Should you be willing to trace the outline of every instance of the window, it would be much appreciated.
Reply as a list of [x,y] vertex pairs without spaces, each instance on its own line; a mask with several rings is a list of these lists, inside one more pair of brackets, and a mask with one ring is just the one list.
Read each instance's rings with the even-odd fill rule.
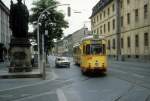
[[90,54],[90,45],[86,45],[86,52],[85,52],[87,55]]
[[99,34],[99,28],[97,28],[97,30],[96,34]]
[[100,20],[102,20],[102,14],[100,14]]
[[108,22],[108,32],[110,32],[110,22]]
[[99,20],[99,18],[97,14],[97,23]]
[[95,18],[92,19],[92,24],[94,25],[95,22]]
[[124,46],[124,42],[122,37],[121,39],[121,48],[125,47]]
[[105,25],[104,23],[104,34],[106,32]]
[[100,26],[100,34],[102,34],[102,26]]
[[135,55],[135,58],[139,58],[139,55]]
[[127,23],[130,24],[130,13],[128,13],[127,16]]
[[127,4],[130,4],[130,0],[127,0]]
[[108,47],[106,48],[110,49],[110,40],[108,40]]
[[115,39],[113,39],[113,47],[111,48],[115,49]]
[[103,53],[103,49],[102,45],[97,44],[93,44],[91,45],[90,46],[91,50],[91,54],[98,54]]
[[138,9],[135,9],[135,22],[139,21],[138,20],[139,14],[137,13],[139,13]]
[[104,19],[105,17],[105,10],[104,12]]
[[144,46],[148,46],[149,44],[149,37],[148,33],[144,33]]
[[120,0],[120,8],[123,8],[123,0]]
[[108,17],[110,13],[110,9],[108,7]]
[[95,18],[94,16],[93,22],[95,23]]
[[123,16],[121,16],[121,27],[123,27]]
[[135,35],[135,47],[139,47],[139,36],[137,35]]
[[113,13],[115,10],[115,5],[113,3],[112,8]]
[[130,42],[131,44],[130,40],[131,42],[130,37],[127,37],[127,43],[129,49],[130,47]]
[[[105,53],[105,49],[104,51],[105,47],[103,45],[97,44],[86,44],[88,45],[84,46],[84,53],[87,55],[94,54],[98,54]],[[86,49],[86,50],[85,51],[85,49]]]
[[115,19],[113,19],[113,29],[115,29]]
[[102,46],[102,53],[105,54],[106,54],[106,45],[104,43]]
[[146,19],[148,14],[148,8],[147,4],[145,5],[144,6],[144,19]]

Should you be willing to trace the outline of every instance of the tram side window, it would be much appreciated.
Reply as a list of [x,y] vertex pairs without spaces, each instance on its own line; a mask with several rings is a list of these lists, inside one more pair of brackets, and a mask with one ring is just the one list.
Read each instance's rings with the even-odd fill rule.
[[86,45],[86,54],[89,55],[90,53],[90,45]]
[[80,54],[81,54],[81,51],[79,47],[77,49],[77,53]]

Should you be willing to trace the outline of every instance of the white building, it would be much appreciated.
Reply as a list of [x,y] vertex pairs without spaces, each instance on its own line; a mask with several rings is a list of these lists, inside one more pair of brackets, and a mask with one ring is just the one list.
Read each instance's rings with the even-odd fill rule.
[[88,35],[89,33],[89,32],[88,28],[83,28],[85,27],[82,28],[78,30],[73,33],[72,32],[72,37],[73,45],[74,45],[81,42],[81,39]]
[[10,41],[11,31],[9,27],[9,10],[4,4],[1,0],[0,1],[0,43],[3,43],[6,48],[8,49],[9,47]]
[[55,51],[53,53],[61,55],[70,56],[72,56],[73,52],[73,46],[76,44],[81,42],[82,38],[84,38],[84,37],[89,35],[90,34],[90,30],[89,32],[88,28],[82,28],[69,35],[65,37],[61,40],[59,40],[59,41],[55,43],[55,47],[53,51]]

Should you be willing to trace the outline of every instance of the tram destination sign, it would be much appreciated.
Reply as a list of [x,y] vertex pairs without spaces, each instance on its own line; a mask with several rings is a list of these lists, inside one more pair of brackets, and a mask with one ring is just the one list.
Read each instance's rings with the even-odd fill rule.
[[91,44],[102,44],[102,40],[91,40]]

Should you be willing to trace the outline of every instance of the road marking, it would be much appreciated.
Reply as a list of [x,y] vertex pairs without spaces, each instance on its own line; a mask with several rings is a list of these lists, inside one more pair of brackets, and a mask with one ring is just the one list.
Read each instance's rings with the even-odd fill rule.
[[66,98],[64,93],[62,89],[57,89],[56,92],[58,97],[58,101],[67,101],[67,98]]
[[34,95],[29,96],[29,94],[27,97],[23,96],[26,98],[23,98],[15,100],[13,101],[21,101],[28,100],[42,96],[46,95],[55,94],[55,92],[53,91],[49,91],[51,92],[45,92],[40,94]]
[[4,95],[0,95],[0,97],[5,98],[10,98],[14,96],[12,95],[6,94]]
[[16,89],[20,89],[21,88],[33,86],[43,84],[50,82],[56,79],[57,78],[56,75],[53,74],[53,76],[56,76],[52,78],[52,79],[38,82],[38,83],[31,84],[20,86],[7,89],[3,90],[0,90],[0,92],[12,90]]
[[122,73],[125,74],[127,74],[127,72],[116,69],[112,68],[114,69],[110,68],[109,69],[109,70]]
[[133,76],[135,76],[139,78],[144,78],[145,76],[137,74],[134,73]]
[[42,84],[47,83],[54,80],[58,78],[58,76],[54,71],[54,70],[51,71],[52,77],[52,79],[44,81],[41,81],[37,83],[25,85],[17,87],[7,89],[3,90],[0,90],[0,92],[5,91],[7,91],[17,89],[31,86],[38,85]]

